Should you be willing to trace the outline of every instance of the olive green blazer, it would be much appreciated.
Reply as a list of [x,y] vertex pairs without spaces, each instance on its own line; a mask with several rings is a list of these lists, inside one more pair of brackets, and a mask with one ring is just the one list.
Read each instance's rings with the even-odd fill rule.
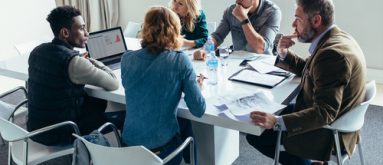
[[[292,72],[301,77],[300,85],[301,89],[297,97],[295,109],[294,113],[283,115],[283,119],[286,125],[287,131],[284,137],[283,145],[288,152],[304,158],[318,160],[329,160],[334,144],[332,133],[328,130],[323,129],[322,126],[330,124],[345,113],[363,101],[365,90],[366,65],[364,55],[358,44],[352,37],[335,26],[325,34],[319,42],[313,54],[305,60],[298,56],[293,52],[289,51],[285,59],[276,61],[276,66]],[[359,131],[353,133],[341,134],[340,142],[343,147],[350,155],[359,139]]]

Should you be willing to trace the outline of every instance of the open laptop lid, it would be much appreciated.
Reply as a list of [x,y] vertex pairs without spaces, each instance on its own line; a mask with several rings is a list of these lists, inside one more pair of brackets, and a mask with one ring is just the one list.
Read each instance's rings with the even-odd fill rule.
[[[88,52],[90,57],[94,58],[105,63],[111,60],[115,62],[116,60],[114,59],[120,59],[122,54],[126,52],[127,48],[121,27],[116,27],[114,28],[107,29],[105,30],[97,31],[89,33],[89,37],[86,45],[86,49]],[[120,63],[120,60],[116,61]]]

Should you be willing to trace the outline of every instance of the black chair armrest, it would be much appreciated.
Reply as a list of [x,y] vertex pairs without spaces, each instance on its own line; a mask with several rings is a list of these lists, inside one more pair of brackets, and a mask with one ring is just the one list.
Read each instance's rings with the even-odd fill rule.
[[19,90],[22,90],[24,93],[25,97],[27,97],[27,92],[26,88],[22,86],[17,86],[19,87],[16,87],[8,91],[7,91],[4,93],[0,95],[0,98],[2,98]]
[[9,117],[8,120],[13,122],[15,113],[17,113],[15,112],[21,108],[19,107],[21,107],[27,103],[28,101],[29,100],[25,99],[23,100],[16,105],[12,113]]
[[111,128],[115,136],[117,142],[117,146],[120,147],[122,146],[121,141],[121,137],[119,133],[117,128],[116,127],[113,123],[108,122],[106,123],[101,126],[100,127],[97,131],[101,133],[106,129],[109,128]]
[[72,126],[72,127],[75,132],[75,134],[81,135],[80,134],[80,132],[78,127],[77,124],[72,121],[65,121],[60,123],[59,123],[45,127],[38,129],[33,131],[28,134],[27,138],[29,138],[42,133],[55,129],[66,126]]
[[194,139],[192,137],[188,137],[184,142],[171,153],[166,157],[163,160],[165,165],[168,162],[176,156],[189,145],[190,145],[190,159],[191,159],[190,163],[191,165],[195,165],[194,154]]

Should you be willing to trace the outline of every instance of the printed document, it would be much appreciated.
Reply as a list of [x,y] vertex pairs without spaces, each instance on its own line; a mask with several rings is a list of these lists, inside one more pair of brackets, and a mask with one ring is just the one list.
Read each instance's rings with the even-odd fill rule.
[[231,54],[230,54],[228,58],[235,59],[250,59],[260,57],[255,53],[244,51],[236,51],[234,52]]
[[253,60],[255,61],[250,61],[246,63],[250,66],[250,67],[254,69],[260,73],[265,74],[273,71],[277,71],[281,69],[279,68],[274,66],[264,62],[265,61]]
[[213,103],[214,101],[214,105],[220,112],[225,114],[229,117],[232,115],[236,117],[248,116],[251,112],[256,110],[270,113],[274,113],[284,108],[286,106],[275,102],[262,91],[259,91],[255,93],[244,93],[240,94],[232,95],[221,96],[214,98]]
[[276,58],[275,56],[265,55],[264,56],[260,56],[258,59],[251,61],[249,61],[247,62],[248,66],[249,66],[260,73],[264,74],[276,71],[281,72],[287,72],[282,69],[278,68],[279,67],[274,66],[274,61],[275,63]]

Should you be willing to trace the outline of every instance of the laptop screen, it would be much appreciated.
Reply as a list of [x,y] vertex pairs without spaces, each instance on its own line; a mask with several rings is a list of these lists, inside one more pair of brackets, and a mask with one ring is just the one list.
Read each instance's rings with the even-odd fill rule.
[[122,31],[121,27],[116,27],[114,28],[108,29],[89,33],[89,37],[86,46],[86,48],[89,53],[90,57],[102,61],[105,59],[112,58],[112,57],[121,56],[127,49],[127,48]]

